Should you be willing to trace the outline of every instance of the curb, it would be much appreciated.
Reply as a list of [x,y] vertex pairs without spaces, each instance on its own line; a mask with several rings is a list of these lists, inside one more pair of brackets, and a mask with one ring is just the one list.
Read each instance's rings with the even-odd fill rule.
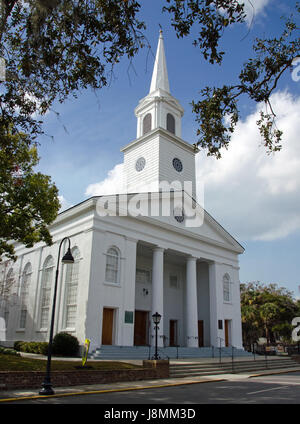
[[52,395],[44,395],[26,396],[22,396],[11,398],[6,398],[0,399],[0,403],[28,400],[38,399],[42,399],[60,397],[76,396],[80,395],[97,394],[118,392],[151,389],[169,387],[179,386],[183,385],[200,384],[204,383],[225,381],[225,379],[209,379],[211,380],[193,381],[175,383],[163,384],[150,386],[134,387],[117,388],[113,389],[101,390],[96,390],[84,391],[65,393],[59,393]]
[[281,374],[296,372],[300,372],[300,367],[296,369],[289,369],[285,370],[275,371],[272,372],[271,370],[264,373],[259,374],[255,374],[249,375],[249,378],[256,377],[272,375]]

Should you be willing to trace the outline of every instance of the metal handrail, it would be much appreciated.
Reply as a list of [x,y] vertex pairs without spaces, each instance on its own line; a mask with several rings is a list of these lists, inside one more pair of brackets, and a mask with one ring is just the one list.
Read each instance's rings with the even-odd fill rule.
[[221,356],[221,351],[222,347],[221,346],[221,342],[225,340],[219,336],[218,335],[217,340],[220,339],[219,355],[219,361],[221,364],[222,354]]
[[163,356],[168,359],[170,359],[170,357],[164,352],[162,352],[162,349],[165,349],[165,347],[160,347],[159,349],[158,347],[158,352]]
[[232,372],[234,372],[234,349],[236,349],[236,347],[231,344],[230,343],[228,347],[231,346],[232,350],[231,359],[232,357]]

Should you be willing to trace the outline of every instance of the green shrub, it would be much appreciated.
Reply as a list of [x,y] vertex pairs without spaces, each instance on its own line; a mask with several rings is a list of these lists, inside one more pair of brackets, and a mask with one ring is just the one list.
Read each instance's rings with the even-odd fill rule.
[[53,340],[53,353],[58,355],[69,356],[76,356],[78,352],[79,348],[79,342],[77,338],[65,332],[61,332],[57,334],[56,334]]
[[14,344],[14,349],[17,351],[21,351],[21,346],[23,342],[24,341],[15,341]]
[[46,355],[47,357],[48,351],[48,342],[40,342],[39,344],[38,353],[43,354],[41,355]]
[[15,350],[27,353],[31,353],[47,355],[48,351],[48,343],[46,342],[32,342],[16,341],[14,344],[14,348]]
[[16,350],[13,349],[0,346],[0,354],[16,355],[19,355],[18,351],[17,353]]

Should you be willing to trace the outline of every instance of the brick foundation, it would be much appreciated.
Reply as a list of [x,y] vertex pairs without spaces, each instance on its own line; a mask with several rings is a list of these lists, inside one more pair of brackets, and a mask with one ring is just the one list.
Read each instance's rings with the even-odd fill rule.
[[169,376],[169,360],[144,360],[143,362],[143,366],[146,370],[147,369],[155,370],[158,376],[157,378],[168,378]]
[[[131,381],[135,381],[151,379],[167,378],[169,375],[169,361],[143,361],[143,368],[139,369],[105,371],[99,370],[90,370],[52,371],[51,374],[51,381],[54,387],[73,386],[77,385],[110,383],[114,382]],[[45,372],[37,371],[11,371],[13,372],[0,371],[0,389],[5,390],[15,389],[40,388],[45,376]]]

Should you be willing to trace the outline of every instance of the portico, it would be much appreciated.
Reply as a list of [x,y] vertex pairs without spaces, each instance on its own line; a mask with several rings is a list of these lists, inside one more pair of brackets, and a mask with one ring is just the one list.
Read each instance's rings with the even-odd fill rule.
[[[217,346],[219,333],[217,328],[218,322],[211,315],[211,311],[215,312],[217,308],[214,301],[216,292],[215,275],[211,270],[215,268],[214,262],[159,246],[151,246],[139,241],[137,247],[135,306],[136,316],[134,341],[138,344],[154,344],[154,327],[151,321],[151,315],[158,311],[162,317],[158,332],[158,346],[164,346],[177,345],[191,347]],[[141,325],[139,320],[147,320],[147,325]],[[222,314],[219,310],[219,318],[222,319]],[[144,334],[138,336],[139,331]]]

